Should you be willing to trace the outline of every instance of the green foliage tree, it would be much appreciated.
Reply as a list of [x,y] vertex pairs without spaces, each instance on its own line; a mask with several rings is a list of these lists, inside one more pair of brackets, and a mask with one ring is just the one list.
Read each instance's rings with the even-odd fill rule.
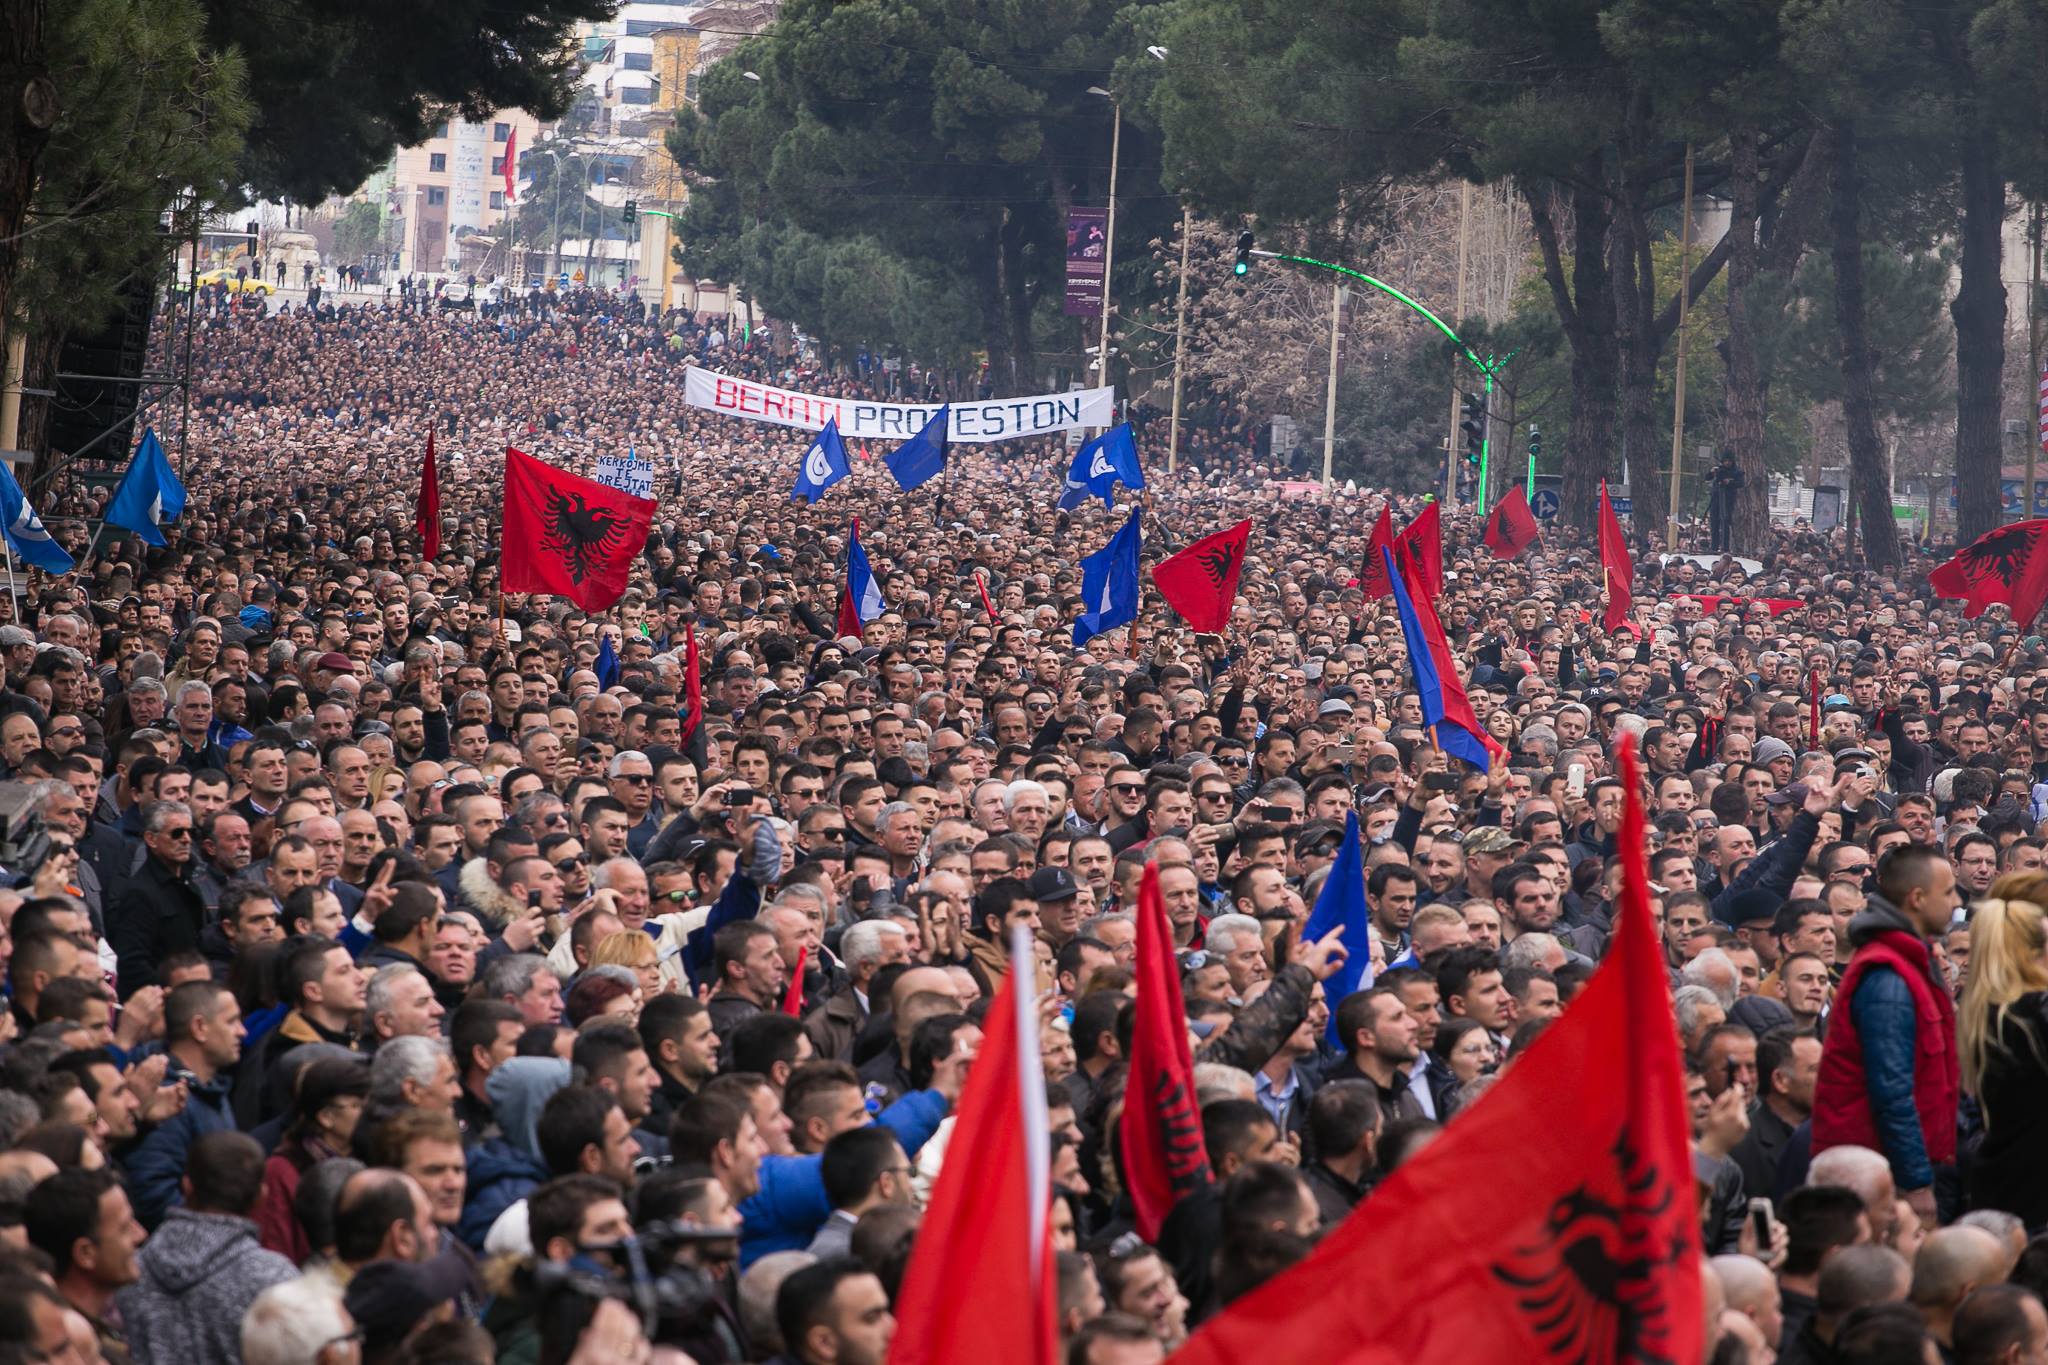
[[332,224],[335,253],[345,261],[362,260],[377,251],[384,239],[385,215],[379,204],[366,200],[356,200],[348,203]]
[[[1174,195],[1161,189],[1156,138],[1137,117],[1136,67],[1118,71],[1118,55],[1138,47],[1156,6],[1097,0],[1055,0],[1009,9],[959,5],[951,0],[790,0],[773,27],[706,74],[698,114],[681,117],[670,143],[694,190],[682,226],[682,263],[695,273],[730,278],[751,289],[768,276],[788,228],[831,242],[865,241],[869,261],[891,255],[907,279],[927,274],[966,301],[989,348],[991,381],[1008,393],[1041,382],[1038,336],[1063,287],[1065,208],[1104,202],[1107,196],[1111,108],[1090,86],[1114,89],[1125,102],[1118,194],[1116,298],[1143,286],[1150,273],[1139,248],[1178,212]],[[845,337],[874,316],[795,315],[807,329]]]

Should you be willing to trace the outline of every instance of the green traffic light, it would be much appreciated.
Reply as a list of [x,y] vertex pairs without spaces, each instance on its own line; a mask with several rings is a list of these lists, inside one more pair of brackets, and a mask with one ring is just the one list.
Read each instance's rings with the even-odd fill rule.
[[1234,265],[1234,274],[1241,276],[1248,274],[1249,268],[1249,263],[1240,259]]

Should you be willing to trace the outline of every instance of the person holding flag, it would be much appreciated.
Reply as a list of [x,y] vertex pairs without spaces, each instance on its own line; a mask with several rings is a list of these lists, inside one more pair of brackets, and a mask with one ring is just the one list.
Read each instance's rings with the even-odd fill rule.
[[911,491],[944,471],[948,460],[950,437],[950,407],[943,404],[917,433],[884,458],[900,489]]
[[[153,427],[145,432],[105,512],[105,523],[135,532],[147,544],[160,548],[168,544],[162,527],[177,521],[186,503],[186,490],[175,474]],[[428,458],[431,462],[431,433]]]
[[647,544],[656,504],[600,483],[562,472],[516,449],[507,448],[504,485],[502,586],[506,592],[543,592],[565,597],[589,612],[609,608],[624,593],[633,565]]
[[851,523],[848,540],[845,581],[839,604],[835,627],[838,638],[860,639],[865,623],[881,615],[886,606],[879,581],[874,574],[859,537],[859,522],[857,518]]
[[1494,757],[1505,757],[1498,744],[1478,720],[1454,668],[1447,639],[1427,596],[1413,592],[1395,567],[1392,551],[1382,551],[1401,626],[1410,669],[1421,706],[1424,725],[1430,728],[1436,747],[1484,772],[1490,771]]
[[0,527],[4,527],[5,540],[12,556],[25,564],[53,574],[69,574],[75,566],[73,556],[54,539],[32,507],[10,469],[0,463]]
[[790,498],[814,505],[828,489],[850,474],[848,455],[835,418],[828,420],[806,451],[800,463],[796,483]]
[[1114,507],[1114,488],[1119,482],[1134,490],[1144,490],[1145,482],[1138,458],[1134,433],[1130,424],[1123,422],[1085,443],[1076,454],[1067,472],[1064,491],[1057,506],[1061,511],[1070,511],[1079,507],[1090,495],[1101,497],[1106,508]]

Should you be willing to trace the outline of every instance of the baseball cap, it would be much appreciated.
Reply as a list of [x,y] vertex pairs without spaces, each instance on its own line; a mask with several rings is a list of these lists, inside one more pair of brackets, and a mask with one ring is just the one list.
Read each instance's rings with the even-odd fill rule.
[[1043,866],[1033,872],[1027,884],[1028,893],[1033,900],[1042,903],[1069,899],[1078,894],[1078,885],[1072,874],[1067,868],[1056,866]]
[[1505,853],[1518,843],[1507,830],[1497,826],[1487,826],[1476,830],[1465,839],[1463,849],[1466,854],[1498,855]]
[[318,670],[345,672],[352,672],[355,664],[346,656],[337,652],[329,652],[319,657],[314,666]]
[[1332,698],[1321,703],[1318,712],[1319,716],[1343,715],[1348,716],[1353,714],[1353,707],[1346,701],[1339,698]]
[[1305,823],[1296,834],[1294,848],[1297,856],[1331,851],[1321,846],[1341,844],[1344,837],[1344,826],[1328,820],[1312,820]]
[[1794,783],[1780,790],[1773,792],[1766,797],[1766,803],[1772,806],[1781,806],[1798,802],[1803,802],[1809,791],[1808,783],[1802,781]]
[[416,1263],[390,1259],[371,1261],[352,1276],[343,1299],[352,1317],[363,1329],[365,1347],[374,1351],[403,1340],[432,1310],[461,1296],[471,1277],[457,1257],[444,1253]]

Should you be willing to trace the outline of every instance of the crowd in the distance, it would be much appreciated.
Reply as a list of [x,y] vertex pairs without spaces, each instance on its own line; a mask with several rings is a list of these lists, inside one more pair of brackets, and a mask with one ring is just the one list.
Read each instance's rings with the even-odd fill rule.
[[[1510,563],[1491,558],[1466,510],[1445,517],[1443,617],[1479,719],[1511,756],[1482,775],[1432,747],[1391,608],[1357,583],[1379,494],[1287,498],[1242,431],[1203,427],[1166,472],[1163,422],[1145,430],[1147,560],[1247,516],[1255,528],[1230,632],[1197,638],[1151,595],[1136,625],[1072,647],[1081,560],[1123,513],[1055,514],[1065,442],[955,448],[943,482],[905,496],[871,450],[815,509],[789,499],[806,433],[706,417],[681,401],[686,364],[848,394],[871,382],[773,339],[584,292],[461,316],[380,302],[212,316],[201,335],[184,513],[161,551],[109,531],[86,553],[104,491],[58,478],[38,495],[80,569],[27,580],[20,625],[0,628],[0,794],[10,818],[0,899],[0,1360],[196,1365],[679,1360],[854,1365],[885,1358],[895,1297],[998,984],[1027,970],[1042,1011],[1061,1348],[1078,1365],[1158,1361],[1219,1308],[1288,1267],[1483,1094],[1598,967],[1619,894],[1617,741],[1634,735],[1646,763],[1653,892],[1686,1056],[1716,1362],[2048,1361],[2048,1183],[2047,648],[1928,596],[1925,559],[1881,575],[1804,529],[1777,532],[1759,570],[1641,556],[1629,630],[1601,630],[1599,560],[1567,531]],[[655,466],[661,510],[626,597],[605,613],[498,592],[496,518],[504,445],[580,472],[630,445]],[[1115,1155],[1133,1013],[1136,891],[1151,864],[1173,929],[1212,1184],[1182,1200],[1153,1244],[1138,1238]],[[1303,937],[1352,812],[1366,839],[1369,942]],[[832,636],[846,524],[856,513],[888,607],[856,640]],[[444,468],[443,554],[422,563],[412,508],[428,428]],[[1371,955],[1371,986],[1336,999],[1322,985],[1348,953]],[[702,719],[685,724],[685,635],[701,646]],[[1034,930],[1033,961],[1009,960],[1014,926]],[[1798,599],[1783,615],[1732,598]]]

